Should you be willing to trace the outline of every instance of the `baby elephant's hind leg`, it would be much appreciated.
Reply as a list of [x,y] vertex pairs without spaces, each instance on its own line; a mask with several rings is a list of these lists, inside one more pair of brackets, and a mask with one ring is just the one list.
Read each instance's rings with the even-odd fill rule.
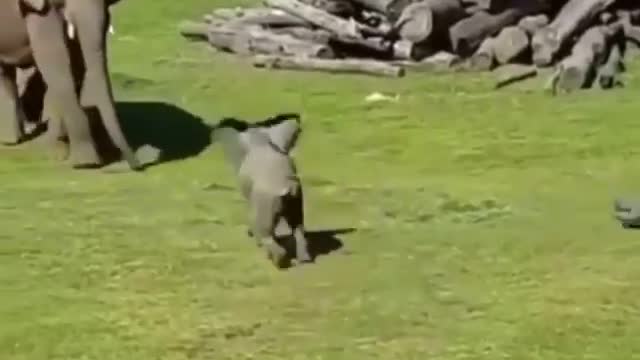
[[269,259],[273,262],[276,267],[281,268],[286,267],[288,262],[286,250],[275,241],[274,236],[274,229],[277,218],[277,205],[272,197],[264,195],[258,193],[251,196],[251,231],[258,242],[261,243],[265,250]]
[[308,241],[305,234],[304,219],[303,196],[301,187],[299,188],[296,194],[287,195],[283,201],[283,213],[286,220],[293,232],[296,244],[296,258],[299,263],[307,263],[312,261],[308,248]]
[[[251,184],[248,180],[244,179],[240,181],[239,185],[241,193],[245,200],[249,201],[251,206]],[[247,229],[247,233],[248,237],[256,238],[257,247],[261,247],[260,239],[254,236],[254,232],[251,224]],[[252,212],[251,216],[252,218],[249,219],[249,223],[252,224],[254,223],[253,216],[255,215]]]
[[7,66],[0,66],[0,142],[6,145],[16,145],[21,141],[24,135],[24,129],[23,120],[20,115],[20,104],[18,100],[17,87],[15,80],[15,68]]

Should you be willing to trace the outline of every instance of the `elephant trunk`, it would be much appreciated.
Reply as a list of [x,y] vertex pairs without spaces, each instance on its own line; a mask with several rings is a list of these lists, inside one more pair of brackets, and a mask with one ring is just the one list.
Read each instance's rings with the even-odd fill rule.
[[142,167],[139,162],[125,137],[118,119],[113,97],[111,83],[109,77],[106,49],[106,34],[108,19],[107,9],[103,2],[81,0],[72,2],[66,1],[69,8],[65,11],[70,22],[75,25],[77,38],[80,44],[86,69],[80,96],[83,106],[95,106],[98,111],[109,136],[122,153],[122,155],[132,169],[138,170]]

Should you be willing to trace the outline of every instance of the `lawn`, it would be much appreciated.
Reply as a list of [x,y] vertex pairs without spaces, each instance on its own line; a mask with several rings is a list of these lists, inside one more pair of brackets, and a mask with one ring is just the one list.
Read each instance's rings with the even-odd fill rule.
[[[619,194],[640,194],[640,63],[630,64],[625,88],[605,92],[591,91],[557,98],[517,89],[491,90],[487,76],[413,74],[401,79],[263,71],[179,37],[177,22],[195,18],[216,6],[231,5],[228,1],[183,0],[123,1],[114,11],[116,33],[111,40],[111,70],[123,120],[137,143],[160,146],[169,160],[142,173],[74,171],[47,157],[37,141],[0,152],[0,360],[290,359],[488,359],[640,359],[640,262],[640,233],[621,229],[611,216],[612,199]],[[310,265],[278,272],[245,234],[245,206],[218,145],[210,144],[205,124],[214,124],[225,116],[255,122],[283,112],[300,112],[305,130],[295,154],[305,189],[308,231],[346,230],[335,236],[315,236],[315,246],[335,248]],[[399,102],[368,104],[363,99],[374,90],[400,95]]]

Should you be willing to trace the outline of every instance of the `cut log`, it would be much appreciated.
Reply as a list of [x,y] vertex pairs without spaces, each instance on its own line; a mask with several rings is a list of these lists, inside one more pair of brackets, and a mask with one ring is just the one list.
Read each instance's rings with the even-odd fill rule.
[[532,37],[536,32],[549,24],[549,20],[548,16],[544,14],[537,15],[527,16],[523,18],[519,21],[518,26],[526,32],[528,36]]
[[417,72],[431,72],[435,73],[450,72],[456,71],[461,62],[460,56],[443,51],[418,61],[419,62],[402,60],[392,62],[393,64],[404,67],[410,71]]
[[207,40],[210,45],[215,48],[219,50],[229,52],[233,51],[234,41],[238,34],[242,30],[232,26],[219,26],[217,27],[210,27],[207,32]]
[[284,55],[303,57],[332,58],[336,56],[328,45],[301,40],[287,34],[276,34],[258,27],[248,27],[237,33],[231,47],[232,51],[238,54],[243,55],[261,54]]
[[615,21],[616,20],[616,16],[612,13],[607,11],[600,13],[598,17],[601,25],[608,25]]
[[636,24],[640,23],[640,8],[636,8],[638,9],[620,9],[615,12],[617,18],[619,19],[623,19],[627,20],[631,24]]
[[345,37],[350,37],[357,38],[361,36],[358,30],[354,23],[327,13],[319,9],[296,0],[265,0],[266,4],[271,7],[282,10],[288,13],[306,20],[316,26],[323,28],[332,32],[333,34]]
[[357,73],[390,77],[403,77],[405,72],[403,68],[379,61],[371,60],[343,59],[319,59],[288,57],[283,57],[264,55],[256,55],[253,60],[253,66],[258,67],[276,69],[296,70],[319,71],[334,73]]
[[228,20],[239,17],[246,10],[240,7],[235,7],[237,8],[219,8],[215,9],[212,13],[213,16],[217,18]]
[[430,35],[433,29],[433,13],[426,2],[422,1],[408,6],[403,10],[399,18],[393,26],[393,31],[397,33],[401,39],[416,43],[423,41]]
[[506,64],[518,59],[524,55],[529,48],[530,42],[528,35],[524,30],[517,26],[508,26],[503,29],[495,39],[493,42],[493,48],[496,61],[500,64]]
[[240,55],[263,54],[285,55],[309,57],[328,58],[333,58],[335,55],[332,49],[328,44],[328,37],[324,39],[318,38],[319,41],[312,41],[312,39],[301,39],[286,33],[278,33],[264,29],[258,25],[246,25],[235,23],[233,21],[223,26],[213,27],[209,27],[207,33],[208,42],[214,47],[220,50],[235,53]]
[[486,12],[479,12],[458,22],[449,29],[449,34],[454,52],[464,57],[468,56],[475,51],[485,38],[496,35],[503,27],[515,24],[525,16],[542,12],[548,8],[548,3],[544,0],[514,0],[513,4],[508,8],[499,13],[493,14]]
[[299,26],[293,26],[289,27],[275,28],[269,30],[276,34],[287,34],[292,36],[298,39],[306,41],[311,42],[328,45],[331,37],[331,33],[326,30],[320,29],[312,29],[307,27]]
[[183,21],[179,23],[178,27],[180,34],[186,38],[194,40],[207,40],[207,34],[209,30],[210,25],[206,23],[201,22],[189,21]]
[[469,64],[470,70],[475,71],[489,71],[494,67],[495,61],[494,46],[495,38],[489,37],[482,42],[477,51],[473,54],[469,60]]
[[395,0],[352,0],[353,2],[366,9],[372,10],[382,14],[388,14],[391,6]]
[[424,45],[419,46],[409,41],[405,40],[399,40],[394,42],[392,46],[392,58],[399,60],[408,60],[419,61],[423,59],[436,53],[435,49],[423,44]]
[[389,34],[392,30],[392,25],[388,19],[385,15],[370,11],[364,10],[358,14],[356,20],[364,24],[373,28],[377,28],[382,34]]
[[336,39],[333,35],[330,41],[331,46],[339,57],[340,57],[389,58],[393,56],[393,43],[384,37],[371,37],[359,39],[348,39],[340,38]]
[[537,66],[548,66],[554,61],[556,56],[568,42],[572,36],[581,31],[601,12],[608,8],[616,0],[569,0],[549,25],[541,29],[535,33],[532,40],[533,60]]
[[629,26],[627,27],[626,27],[624,32],[626,39],[630,40],[636,44],[636,45],[640,45],[640,26]]
[[288,13],[282,10],[264,7],[259,8],[240,8],[229,10],[223,12],[224,18],[229,21],[245,25],[258,25],[271,27],[288,26],[309,26],[310,23],[301,18]]
[[330,14],[344,18],[352,17],[356,14],[356,10],[354,4],[349,0],[299,0],[304,4],[308,5]]
[[425,0],[411,4],[404,9],[399,18],[394,25],[394,29],[399,34],[400,38],[419,44],[428,41],[431,43],[441,42],[443,40],[448,40],[447,31],[450,26],[464,17],[465,15],[464,9],[459,0]]
[[571,55],[561,61],[558,67],[553,84],[554,93],[563,92],[569,92],[590,86],[590,80],[593,78],[596,67],[601,63],[606,55],[607,41],[606,35],[607,35],[606,27],[602,26],[594,26],[586,31],[580,38],[573,48]]
[[623,68],[623,61],[622,50],[619,44],[612,44],[607,60],[598,70],[597,82],[602,89],[609,89],[619,84],[619,75]]
[[265,0],[266,4],[274,8],[280,9],[291,14],[299,17],[318,27],[323,28],[330,31],[338,37],[345,40],[350,39],[358,40],[362,38],[361,32],[367,32],[373,34],[379,33],[379,30],[356,22],[354,20],[350,21],[344,19],[330,14],[319,9],[296,0]]
[[404,40],[400,40],[393,43],[393,49],[392,47],[393,54],[393,58],[396,59],[408,60],[414,58],[414,45],[412,42]]
[[629,11],[619,11],[615,14],[617,14],[619,21],[623,28],[624,37],[628,40],[637,45],[640,45],[640,27],[633,25],[634,21],[633,17],[633,13]]
[[514,83],[520,81],[536,76],[537,70],[534,66],[530,65],[516,64],[507,64],[498,67],[494,69],[492,73],[496,80],[495,88],[498,89]]
[[263,8],[265,9],[256,8],[252,9],[248,9],[243,13],[231,21],[249,25],[259,25],[271,27],[294,26],[310,26],[310,23],[298,17],[292,15],[284,11],[277,9]]
[[477,13],[482,12],[486,12],[486,10],[478,6],[474,5],[463,8],[467,16],[471,16]]
[[462,0],[461,2],[468,7],[475,7],[484,11],[493,12],[501,11],[505,9],[509,4],[509,0]]
[[365,9],[374,11],[385,16],[390,21],[394,22],[401,16],[402,10],[412,3],[416,2],[421,0],[350,0],[354,3]]

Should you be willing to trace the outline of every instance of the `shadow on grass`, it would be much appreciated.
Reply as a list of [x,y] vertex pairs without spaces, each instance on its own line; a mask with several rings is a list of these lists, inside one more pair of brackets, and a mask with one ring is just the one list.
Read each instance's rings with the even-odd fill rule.
[[310,256],[315,260],[316,257],[329,254],[342,248],[344,244],[342,240],[337,236],[351,233],[357,230],[354,228],[344,228],[342,229],[336,229],[313,231],[307,231],[306,235],[308,243]]
[[[337,236],[339,235],[348,234],[356,231],[356,228],[345,228],[341,229],[336,229],[309,231],[305,231],[305,235],[308,243],[308,251],[314,263],[317,257],[330,254],[341,249],[344,245],[343,241]],[[277,238],[278,243],[285,247],[288,259],[286,268],[291,267],[291,260],[295,259],[296,248],[294,236],[287,235],[279,236]]]
[[144,146],[151,146],[159,151],[155,159],[150,162],[140,159],[147,167],[178,160],[182,160],[197,156],[205,150],[211,143],[211,126],[205,123],[203,119],[174,105],[161,102],[117,102],[117,109],[123,130],[133,148],[138,149]]

